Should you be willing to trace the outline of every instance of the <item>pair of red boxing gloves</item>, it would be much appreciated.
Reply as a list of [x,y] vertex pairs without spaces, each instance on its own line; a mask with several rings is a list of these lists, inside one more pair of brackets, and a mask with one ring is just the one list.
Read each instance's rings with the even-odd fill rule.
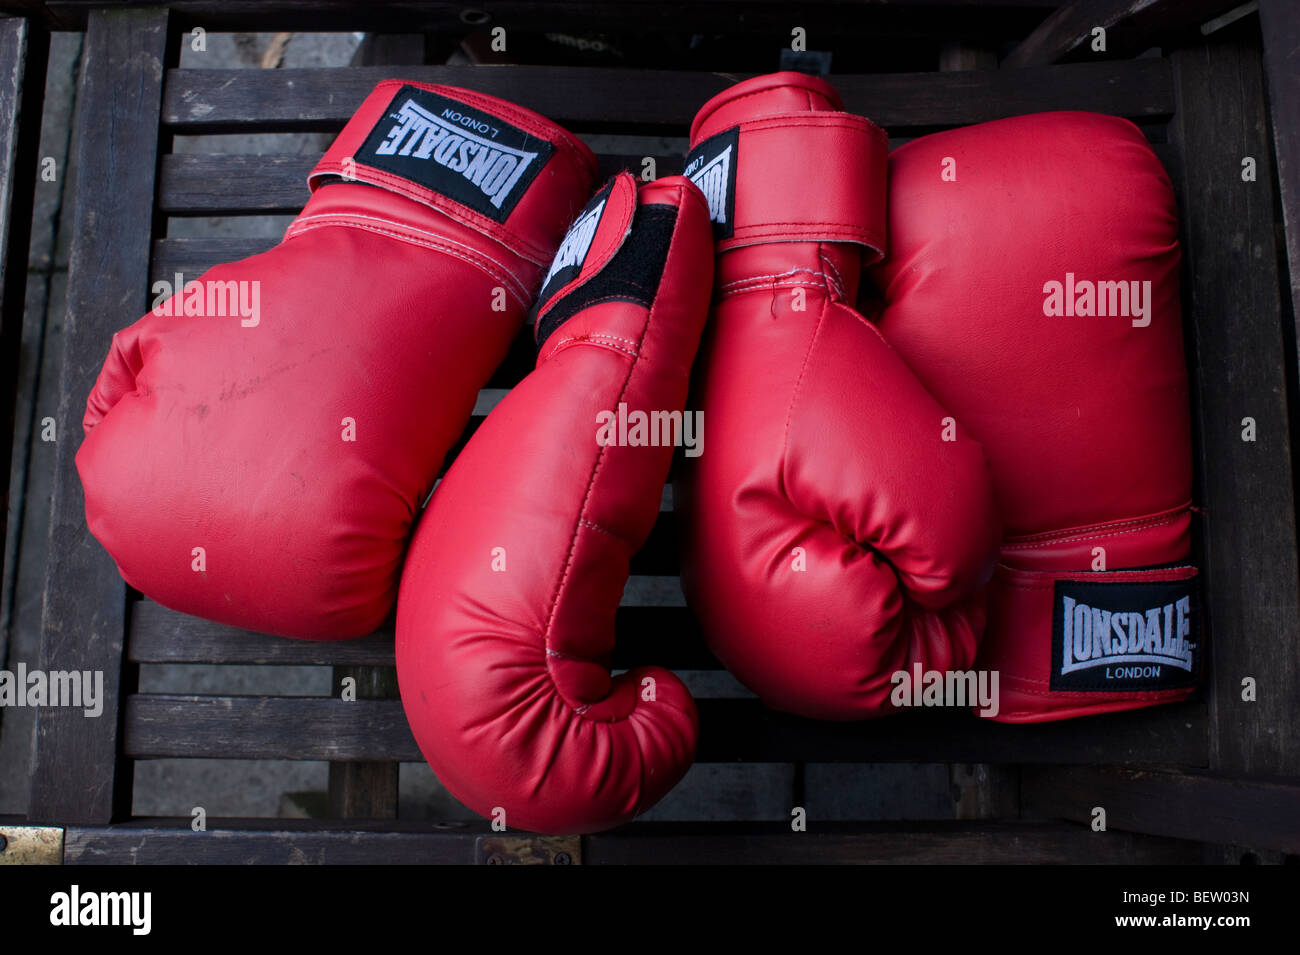
[[[1191,450],[1179,307],[1176,211],[1168,178],[1139,131],[1124,120],[1084,113],[1030,115],[924,137],[888,155],[884,132],[845,111],[830,85],[786,72],[743,82],[705,104],[693,125],[685,175],[642,185],[621,173],[591,197],[596,161],[577,139],[530,111],[466,90],[387,81],[371,94],[310,176],[314,196],[274,250],[207,273],[117,336],[88,404],[79,456],[89,525],[131,585],[171,608],[257,631],[319,640],[355,637],[379,628],[395,603],[401,697],[416,740],[442,783],[471,808],[525,830],[584,833],[628,821],[663,797],[692,763],[698,726],[692,697],[672,673],[651,667],[610,676],[615,616],[630,563],[655,521],[674,447],[612,423],[638,414],[669,429],[674,415],[702,413],[708,441],[680,460],[674,504],[683,532],[682,584],[715,654],[771,707],[838,721],[880,716],[913,702],[901,683],[974,667],[997,674],[996,720],[1051,720],[1185,698],[1202,665],[1190,538]],[[531,309],[538,366],[489,413],[420,513],[444,459]]]

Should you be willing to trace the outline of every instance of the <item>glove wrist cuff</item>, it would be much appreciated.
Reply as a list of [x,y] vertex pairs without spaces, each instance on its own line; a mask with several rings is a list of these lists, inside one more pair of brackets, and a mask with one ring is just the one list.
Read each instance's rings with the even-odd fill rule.
[[886,233],[886,179],[888,148],[886,132],[866,119],[843,112],[821,111],[764,116],[744,122],[695,142],[686,162],[685,173],[707,197],[719,252],[757,243],[812,241],[853,243],[863,248],[863,264],[873,264],[883,257]]
[[495,98],[461,88],[387,80],[373,90],[307,178],[311,190],[338,179],[372,184],[428,206],[508,247],[536,265],[546,265],[575,211],[587,197],[596,173],[595,159],[586,146],[561,128],[533,112]]
[[1000,564],[989,589],[989,626],[980,655],[978,667],[1000,671],[1001,693],[1000,720],[1015,722],[1050,720],[1158,704],[1189,697],[1197,686],[1203,664],[1202,629],[1195,567],[1184,565],[1145,570],[1085,571],[1029,571]]

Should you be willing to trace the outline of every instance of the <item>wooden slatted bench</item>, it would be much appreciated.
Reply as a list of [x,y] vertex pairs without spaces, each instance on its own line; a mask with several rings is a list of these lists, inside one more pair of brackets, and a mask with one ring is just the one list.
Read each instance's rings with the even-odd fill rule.
[[[9,458],[16,430],[15,406],[21,334],[24,319],[27,264],[37,170],[37,154],[49,37],[42,25],[34,25],[23,17],[0,15],[0,496],[8,500],[10,475]],[[9,509],[0,513],[0,541],[4,541]],[[0,569],[8,555],[0,553]],[[0,638],[0,660],[3,656],[3,642]]]
[[[1141,126],[1174,179],[1182,214],[1184,300],[1197,441],[1197,500],[1205,512],[1198,536],[1212,663],[1205,693],[1187,704],[1034,726],[998,725],[961,713],[926,713],[863,724],[823,724],[775,714],[745,696],[701,697],[699,762],[856,763],[951,763],[973,768],[958,820],[922,823],[879,820],[817,825],[797,834],[785,823],[638,824],[578,840],[492,832],[487,824],[397,821],[398,763],[421,761],[395,695],[392,628],[350,643],[315,643],[268,638],[184,616],[130,593],[87,528],[74,461],[84,403],[114,330],[148,309],[150,284],[262,251],[277,240],[168,236],[167,217],[294,214],[308,198],[304,180],[318,155],[226,155],[173,151],[177,137],[219,133],[337,132],[378,79],[393,77],[471,87],[520,103],[604,144],[602,169],[641,168],[643,136],[683,137],[698,106],[740,77],[692,71],[535,66],[361,66],[335,69],[193,70],[176,67],[182,34],[194,22],[250,26],[215,3],[139,9],[47,4],[66,23],[84,15],[86,35],[75,147],[79,161],[58,427],[60,432],[40,665],[46,669],[103,669],[109,715],[92,721],[69,709],[40,711],[32,770],[30,822],[63,828],[65,862],[284,861],[840,861],[1173,862],[1238,860],[1243,847],[1267,859],[1300,852],[1300,606],[1288,390],[1298,362],[1283,325],[1289,298],[1275,243],[1276,182],[1258,38],[1247,25],[1192,39],[1161,56],[1045,65],[1072,49],[1044,29],[1020,46],[1021,68],[831,76],[847,107],[886,127],[895,143],[926,132],[1036,111],[1082,108],[1131,118]],[[191,832],[189,819],[135,819],[131,812],[132,761],[157,758],[326,760],[331,764],[332,818],[308,820],[208,820],[208,832]],[[718,669],[671,580],[676,573],[674,517],[669,493],[618,614],[617,667],[653,662],[691,673]],[[138,667],[151,664],[310,665],[357,678],[360,698],[173,695],[139,691]],[[533,363],[532,341],[523,335],[480,399],[468,432]],[[279,24],[321,26],[290,3],[271,3]],[[699,16],[725,28],[727,4],[701,3]],[[1088,826],[1094,806],[1106,807],[1110,831],[1095,834]],[[680,172],[681,156],[655,155],[658,175]],[[374,4],[384,29],[403,22],[388,4]],[[1259,164],[1254,183],[1238,175],[1246,155]],[[1259,440],[1242,443],[1245,416],[1255,418]],[[1245,677],[1258,681],[1257,701],[1240,700]],[[774,4],[757,4],[763,17],[782,22]],[[647,15],[645,29],[679,28]],[[843,4],[812,4],[850,17]]]

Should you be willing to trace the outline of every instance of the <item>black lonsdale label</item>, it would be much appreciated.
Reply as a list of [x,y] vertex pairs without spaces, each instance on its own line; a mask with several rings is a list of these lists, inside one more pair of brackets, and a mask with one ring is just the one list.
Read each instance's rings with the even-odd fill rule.
[[688,154],[683,174],[699,187],[707,200],[716,240],[731,238],[734,231],[734,211],[739,129],[733,128],[702,141]]
[[1181,580],[1142,582],[1102,582],[1056,581],[1054,588],[1050,689],[1067,691],[1148,691],[1191,687],[1197,683],[1201,653],[1199,645],[1200,620],[1194,578]]
[[437,94],[408,85],[399,90],[382,119],[377,123],[356,155],[356,161],[402,177],[460,203],[502,223],[554,151],[553,144],[502,121],[498,117]]
[[579,275],[588,255],[615,180],[611,180],[601,188],[579,214],[570,227],[558,249],[543,283],[543,287],[538,299],[538,309],[545,305],[549,298]]

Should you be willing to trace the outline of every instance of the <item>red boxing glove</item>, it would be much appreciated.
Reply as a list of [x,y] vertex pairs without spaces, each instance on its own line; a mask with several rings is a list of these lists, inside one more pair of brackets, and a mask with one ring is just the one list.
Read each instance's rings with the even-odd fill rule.
[[1006,536],[990,596],[989,629],[976,666],[999,672],[1001,721],[1028,722],[1140,707],[1188,697],[1198,680],[1202,655],[1190,539],[1191,457],[1188,388],[1181,331],[1176,208],[1169,178],[1139,130],[1123,118],[1076,112],[1022,116],[923,137],[899,148],[889,159],[889,256],[870,273],[887,300],[879,328],[927,386],[981,442],[992,466]]
[[448,450],[463,430],[480,390],[522,325],[542,275],[572,216],[589,195],[596,169],[591,151],[562,129],[528,110],[469,90],[385,80],[371,93],[311,174],[312,197],[278,246],[259,256],[214,268],[117,335],[87,405],[84,442],[76,458],[85,491],[88,527],[114,558],[125,581],[161,604],[219,622],[283,636],[325,639],[353,637],[375,630],[391,609],[410,528]]
[[877,126],[843,112],[836,92],[823,81],[796,72],[743,81],[707,103],[694,121],[686,171],[708,196],[718,238],[717,294],[697,373],[698,397],[710,430],[705,453],[683,461],[675,502],[684,536],[682,583],[711,647],[731,672],[771,707],[823,719],[859,719],[893,712],[894,673],[965,668],[973,662],[984,621],[983,588],[993,570],[999,537],[991,481],[981,450],[917,380],[872,324],[854,309],[861,265],[879,258],[885,241],[886,136]]
[[655,803],[680,779],[693,760],[697,733],[696,709],[687,689],[667,670],[642,667],[612,678],[608,668],[615,637],[615,616],[633,555],[644,543],[656,518],[673,451],[665,422],[681,424],[690,370],[707,313],[712,277],[712,242],[707,207],[697,189],[678,176],[641,187],[624,172],[596,195],[562,244],[541,296],[536,328],[540,349],[536,369],[493,410],[441,482],[415,534],[402,580],[397,619],[397,669],[404,708],[416,739],[439,780],[464,804],[513,828],[550,833],[587,833],[626,822]]

